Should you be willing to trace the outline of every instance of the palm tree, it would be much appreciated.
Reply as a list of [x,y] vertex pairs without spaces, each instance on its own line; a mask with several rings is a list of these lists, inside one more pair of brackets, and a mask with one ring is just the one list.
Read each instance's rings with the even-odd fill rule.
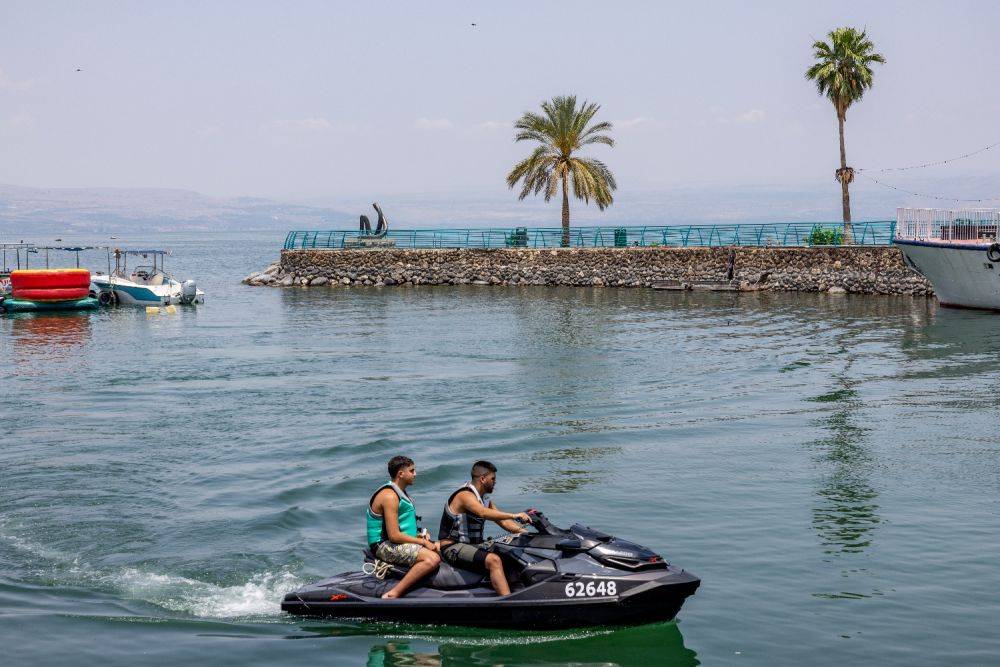
[[515,165],[505,179],[511,190],[520,180],[523,185],[518,199],[523,200],[528,194],[544,192],[545,202],[549,201],[562,186],[562,246],[569,246],[570,238],[569,190],[571,182],[574,196],[589,203],[592,198],[601,211],[613,203],[612,193],[617,187],[614,177],[606,165],[597,159],[578,156],[578,151],[585,146],[595,144],[614,146],[614,140],[606,134],[613,129],[610,122],[600,122],[587,126],[599,110],[599,105],[585,101],[578,109],[576,96],[558,96],[541,104],[542,114],[527,112],[513,125],[518,132],[514,141],[535,141],[539,143],[530,156]]
[[876,63],[885,64],[885,58],[874,50],[874,46],[867,36],[866,31],[844,26],[828,33],[829,42],[818,40],[812,45],[816,62],[804,73],[807,79],[815,82],[820,95],[828,97],[833,104],[838,118],[840,143],[840,167],[836,172],[836,179],[841,185],[845,242],[851,243],[851,220],[849,186],[854,177],[854,169],[847,166],[844,135],[844,127],[847,109],[862,98],[864,92],[872,87],[873,79],[872,65]]

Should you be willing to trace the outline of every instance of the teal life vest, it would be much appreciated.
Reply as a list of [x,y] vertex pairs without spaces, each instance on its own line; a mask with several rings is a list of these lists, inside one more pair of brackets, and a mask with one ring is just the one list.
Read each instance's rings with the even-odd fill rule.
[[369,500],[366,513],[366,526],[367,542],[370,546],[389,539],[386,531],[383,515],[375,514],[372,508],[372,504],[377,494],[386,488],[391,488],[399,498],[398,519],[399,529],[401,533],[417,538],[417,517],[414,504],[408,495],[394,483],[388,482],[379,487]]

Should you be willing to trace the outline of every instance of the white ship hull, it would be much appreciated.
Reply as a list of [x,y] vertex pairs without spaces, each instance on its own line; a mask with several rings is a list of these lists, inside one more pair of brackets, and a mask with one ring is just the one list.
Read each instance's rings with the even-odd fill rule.
[[907,264],[927,278],[932,284],[938,299],[942,305],[947,306],[1000,310],[1000,262],[992,262],[987,255],[990,243],[911,240],[896,238],[895,243],[903,253]]

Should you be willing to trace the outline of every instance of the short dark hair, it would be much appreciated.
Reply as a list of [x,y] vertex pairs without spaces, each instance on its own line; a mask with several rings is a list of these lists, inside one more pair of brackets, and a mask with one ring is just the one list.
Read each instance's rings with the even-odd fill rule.
[[474,463],[471,470],[471,476],[473,479],[497,472],[496,466],[490,462],[485,460],[479,460]]
[[414,465],[414,461],[408,457],[399,455],[389,459],[387,466],[390,479],[394,479],[399,471],[410,466]]

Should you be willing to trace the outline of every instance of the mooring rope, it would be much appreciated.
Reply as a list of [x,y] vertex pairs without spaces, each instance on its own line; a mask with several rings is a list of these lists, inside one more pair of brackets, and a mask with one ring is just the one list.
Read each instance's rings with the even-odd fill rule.
[[362,570],[366,575],[373,576],[382,581],[388,573],[392,566],[391,563],[381,561],[377,559],[372,562],[365,562],[362,566]]

